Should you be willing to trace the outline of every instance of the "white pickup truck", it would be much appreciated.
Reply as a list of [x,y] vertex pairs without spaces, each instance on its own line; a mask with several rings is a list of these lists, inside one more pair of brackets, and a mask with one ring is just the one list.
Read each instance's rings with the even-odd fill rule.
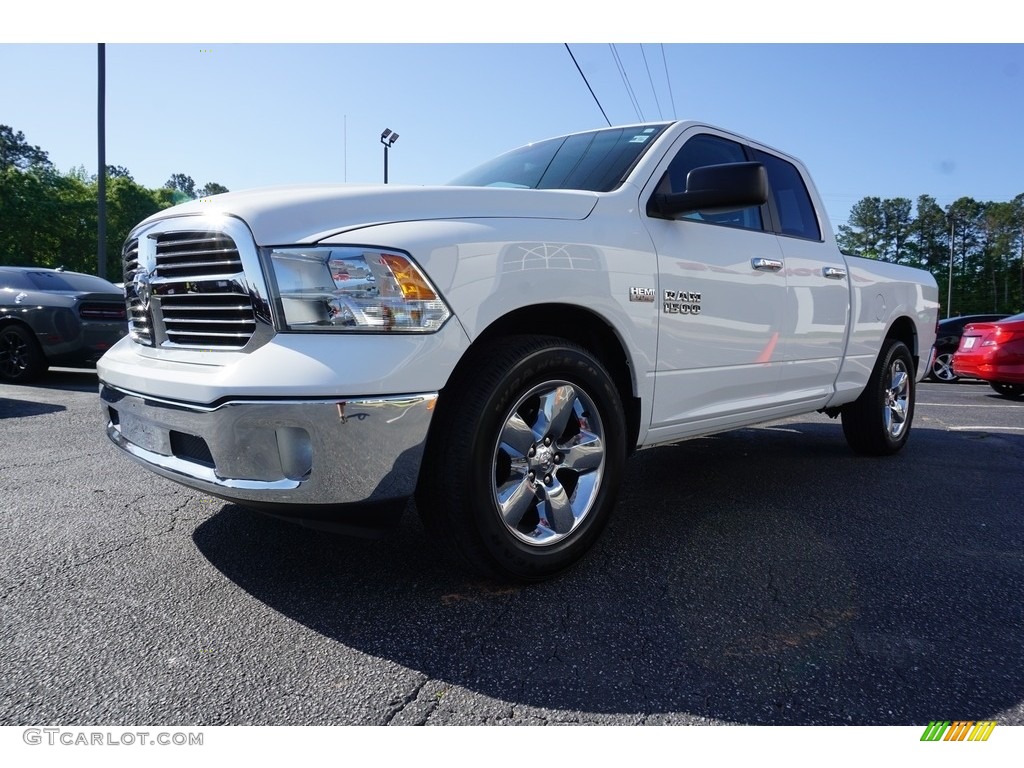
[[158,474],[226,500],[322,528],[371,527],[391,521],[411,495],[436,541],[482,572],[504,579],[541,580],[569,566],[590,547],[611,515],[627,455],[636,449],[816,411],[839,417],[852,449],[877,456],[902,449],[911,430],[916,384],[928,370],[938,307],[936,282],[924,271],[841,255],[812,181],[799,160],[710,125],[683,121],[609,128],[541,141],[507,153],[442,187],[321,186],[229,193],[167,209],[139,224],[124,246],[124,265],[130,333],[99,361],[100,394],[110,440]]

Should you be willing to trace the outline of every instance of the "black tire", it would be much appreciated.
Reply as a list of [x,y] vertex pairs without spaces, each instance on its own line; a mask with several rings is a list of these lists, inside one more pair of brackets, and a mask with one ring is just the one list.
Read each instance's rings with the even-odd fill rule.
[[1024,384],[993,382],[989,382],[991,388],[1001,396],[1011,399],[1021,399],[1024,395]]
[[10,383],[25,384],[36,380],[47,370],[48,365],[39,344],[30,330],[18,324],[8,324],[0,329],[0,380]]
[[499,339],[471,357],[441,394],[425,453],[417,491],[417,505],[426,527],[438,541],[477,572],[502,581],[539,581],[555,575],[579,560],[596,540],[610,515],[624,467],[626,426],[620,396],[609,374],[592,354],[574,343],[551,337],[518,336]]
[[952,359],[955,351],[945,351],[937,354],[930,370],[930,378],[935,381],[941,383],[955,383],[961,378],[953,371],[952,364]]
[[895,339],[886,339],[866,387],[857,400],[843,407],[841,413],[844,434],[849,445],[858,453],[877,456],[896,453],[906,444],[913,419],[916,388],[913,359],[907,345]]

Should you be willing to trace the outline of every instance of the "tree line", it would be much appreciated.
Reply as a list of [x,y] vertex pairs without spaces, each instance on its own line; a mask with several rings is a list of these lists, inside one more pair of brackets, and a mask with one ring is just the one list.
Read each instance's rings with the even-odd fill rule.
[[[939,286],[941,316],[1004,312],[1010,314],[1024,311],[1024,196],[1024,192],[1008,202],[980,202],[964,196],[943,208],[929,195],[919,195],[915,204],[906,198],[865,197],[852,207],[847,224],[838,226],[837,239],[842,250],[852,254],[922,268],[932,273]],[[952,292],[950,288],[950,271],[952,275]]]
[[[27,142],[23,133],[0,124],[0,265],[63,267],[69,270],[95,274],[97,266],[98,213],[97,209],[98,187],[97,176],[88,174],[82,166],[63,172],[56,169],[44,150]],[[116,282],[122,280],[121,249],[130,230],[143,219],[162,209],[185,201],[229,191],[226,187],[213,181],[200,188],[189,175],[174,173],[160,189],[147,188],[137,183],[125,167],[109,164],[106,169],[106,278]]]

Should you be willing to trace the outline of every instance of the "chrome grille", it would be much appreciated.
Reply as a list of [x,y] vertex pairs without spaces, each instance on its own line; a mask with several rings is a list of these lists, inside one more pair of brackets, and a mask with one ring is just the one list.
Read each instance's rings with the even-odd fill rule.
[[140,300],[136,292],[133,281],[140,269],[139,256],[139,244],[137,238],[127,241],[123,251],[123,270],[125,286],[125,293],[130,337],[137,343],[153,347],[152,326],[150,313],[142,308]]
[[252,301],[246,287],[243,264],[237,246],[230,236],[218,231],[169,231],[149,236],[153,242],[130,241],[124,251],[126,295],[132,338],[144,345],[192,348],[241,349],[251,338],[257,326]]

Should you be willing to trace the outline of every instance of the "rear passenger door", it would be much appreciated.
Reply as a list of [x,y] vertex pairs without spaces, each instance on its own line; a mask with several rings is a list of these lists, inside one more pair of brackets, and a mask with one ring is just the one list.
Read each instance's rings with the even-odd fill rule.
[[658,300],[659,336],[652,421],[652,434],[683,435],[750,420],[753,413],[768,412],[779,402],[780,338],[787,316],[787,289],[782,254],[777,238],[769,229],[768,207],[756,206],[726,213],[690,213],[663,219],[649,203],[654,194],[684,191],[687,173],[696,167],[749,160],[748,151],[739,141],[710,129],[695,127],[681,135],[641,195],[643,204],[648,206],[643,219],[657,251],[659,278]]
[[766,166],[770,186],[769,214],[782,254],[787,291],[780,341],[780,357],[787,363],[780,369],[779,390],[787,401],[812,405],[819,401],[823,404],[831,396],[845,350],[850,292],[846,263],[833,241],[826,242],[823,233],[827,228],[823,226],[809,190],[811,182],[805,178],[797,164],[779,155],[752,148],[752,158]]

